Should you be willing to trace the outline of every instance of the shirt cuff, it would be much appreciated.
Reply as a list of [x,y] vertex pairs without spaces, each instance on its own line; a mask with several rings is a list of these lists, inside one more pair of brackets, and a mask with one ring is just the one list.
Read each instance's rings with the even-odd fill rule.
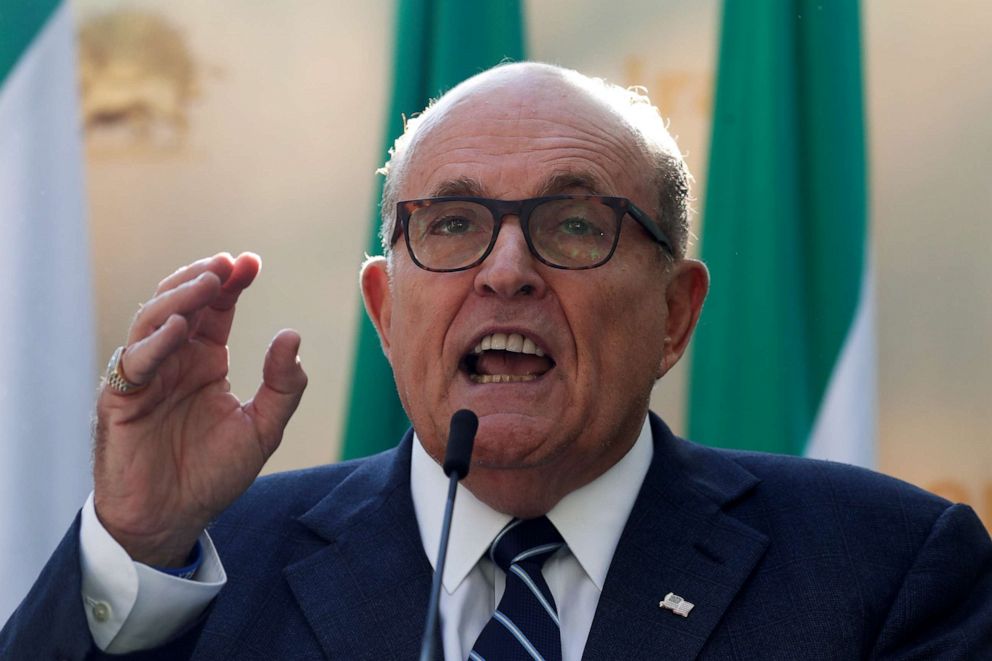
[[96,644],[102,651],[115,654],[151,649],[166,642],[191,624],[198,617],[226,583],[227,578],[215,548],[205,530],[199,538],[204,560],[191,580],[175,577],[134,561],[103,527],[96,515],[92,492],[83,507],[80,534],[80,549],[82,576],[82,599],[91,634]]

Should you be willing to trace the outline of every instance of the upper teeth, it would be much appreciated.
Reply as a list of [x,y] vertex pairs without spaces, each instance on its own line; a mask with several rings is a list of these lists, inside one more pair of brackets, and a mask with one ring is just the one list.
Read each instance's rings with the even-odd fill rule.
[[489,350],[504,350],[510,352],[536,355],[541,356],[545,355],[544,351],[537,346],[533,340],[517,333],[505,334],[507,333],[493,333],[482,338],[478,344],[474,347],[473,354],[480,354],[484,351]]

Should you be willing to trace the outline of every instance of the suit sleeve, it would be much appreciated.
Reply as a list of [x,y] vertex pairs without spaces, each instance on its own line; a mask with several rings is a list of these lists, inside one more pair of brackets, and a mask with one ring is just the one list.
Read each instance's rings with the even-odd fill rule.
[[27,596],[0,632],[0,659],[85,659],[92,646],[92,641],[81,598],[81,576],[79,558],[79,537],[80,515],[76,519],[48,562]]
[[82,583],[79,537],[81,516],[78,515],[28,594],[0,632],[0,659],[15,661],[41,659],[60,661],[177,661],[190,658],[197,644],[204,620],[209,612],[210,607],[180,635],[165,646],[150,651],[124,655],[107,655],[94,644],[81,595]]
[[992,659],[992,540],[971,507],[959,504],[948,507],[937,519],[904,578],[892,606],[887,614],[871,657],[880,660],[937,659]]

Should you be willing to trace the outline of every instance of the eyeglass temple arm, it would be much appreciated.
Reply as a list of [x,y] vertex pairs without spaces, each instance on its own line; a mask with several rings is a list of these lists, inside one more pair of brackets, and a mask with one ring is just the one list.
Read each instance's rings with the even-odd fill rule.
[[628,207],[627,211],[652,237],[654,240],[663,246],[670,256],[675,256],[671,243],[667,236],[655,220],[645,212],[631,202]]

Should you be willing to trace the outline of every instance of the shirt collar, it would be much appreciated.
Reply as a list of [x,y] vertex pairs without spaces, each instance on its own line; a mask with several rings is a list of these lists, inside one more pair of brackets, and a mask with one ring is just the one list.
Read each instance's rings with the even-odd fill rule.
[[653,447],[650,425],[646,417],[636,442],[620,461],[592,482],[566,495],[547,515],[560,533],[587,575],[601,592],[616,548],[653,457]]
[[[591,581],[601,590],[615,550],[653,456],[650,426],[646,418],[634,445],[621,460],[596,479],[564,497],[547,515],[559,532]],[[450,594],[458,587],[485,553],[498,532],[512,519],[510,515],[493,510],[459,483],[443,579],[445,590]],[[426,452],[415,434],[411,463],[411,492],[423,547],[432,566],[436,565],[448,480],[442,469]]]

